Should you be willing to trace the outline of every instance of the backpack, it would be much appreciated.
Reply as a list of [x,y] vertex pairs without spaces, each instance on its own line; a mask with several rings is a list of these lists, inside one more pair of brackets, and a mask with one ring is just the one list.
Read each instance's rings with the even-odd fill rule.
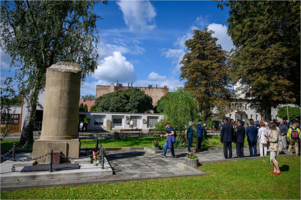
[[176,130],[174,130],[174,135],[175,139],[177,135],[176,133]]
[[296,128],[294,129],[293,127],[291,133],[291,138],[294,139],[298,139],[299,137],[298,130],[297,132]]

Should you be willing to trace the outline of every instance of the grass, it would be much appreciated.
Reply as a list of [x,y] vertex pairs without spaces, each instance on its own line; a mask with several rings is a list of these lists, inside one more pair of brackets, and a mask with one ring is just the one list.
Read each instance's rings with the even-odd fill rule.
[[[146,147],[151,148],[152,146],[152,141],[160,138],[158,137],[139,137],[141,138],[135,137],[129,137],[127,138],[122,138],[118,140],[106,139],[99,139],[98,141],[104,148],[115,147]],[[202,146],[205,147],[220,147],[224,145],[220,142],[219,136],[207,136],[207,140],[202,142]],[[19,148],[23,145],[17,145],[19,141],[17,140],[3,140],[5,141],[1,141],[1,150],[8,150],[12,148],[14,142]],[[81,148],[94,148],[95,146],[95,142],[91,142],[93,143],[83,144],[82,143]],[[161,140],[160,144],[163,145],[165,144],[165,139],[163,138],[164,139],[160,139]],[[86,140],[84,139],[80,141],[83,143],[85,142],[92,141],[88,139]],[[245,145],[247,145],[247,141],[245,138]],[[32,149],[32,145],[30,145],[30,149]],[[235,145],[237,144],[233,144],[231,145]],[[27,148],[26,146],[25,149]]]
[[250,160],[245,160],[223,163],[213,163],[201,165],[198,169],[207,173],[207,176],[184,177],[152,180],[123,182],[108,184],[98,184],[43,188],[1,192],[1,198],[6,199],[94,199],[300,199],[300,158],[293,156],[279,157],[277,159],[280,165],[283,175],[277,176],[267,173],[273,169],[271,164],[264,163],[262,159]]
[[[24,145],[18,145],[19,140],[5,140],[1,141],[1,150],[9,150],[13,147],[13,143],[16,143],[16,147],[20,148]],[[29,149],[32,149],[32,145],[29,145]],[[26,150],[27,149],[27,145],[24,149]]]

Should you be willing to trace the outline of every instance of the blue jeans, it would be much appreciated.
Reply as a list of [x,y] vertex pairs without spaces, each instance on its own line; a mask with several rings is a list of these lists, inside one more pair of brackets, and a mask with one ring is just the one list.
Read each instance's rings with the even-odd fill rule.
[[188,138],[188,151],[191,152],[191,149],[190,148],[192,144],[192,138]]
[[[164,155],[165,157],[168,147],[168,143],[167,138],[164,146],[163,156]],[[175,157],[173,145],[172,146],[171,150],[170,148],[171,154],[172,155],[170,156]]]
[[249,149],[251,158],[252,156],[256,156],[257,154],[257,149],[256,142],[248,142],[249,144]]

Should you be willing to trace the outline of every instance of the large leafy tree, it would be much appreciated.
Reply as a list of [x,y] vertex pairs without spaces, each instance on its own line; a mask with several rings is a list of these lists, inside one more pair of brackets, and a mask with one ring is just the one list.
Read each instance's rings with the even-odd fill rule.
[[1,3],[1,16],[0,20],[1,38],[1,46],[12,59],[11,66],[15,67],[16,75],[19,82],[19,89],[23,91],[23,94],[28,104],[28,114],[25,119],[19,144],[24,144],[29,138],[32,143],[36,108],[38,100],[38,94],[44,87],[46,69],[56,62],[65,61],[77,62],[83,68],[82,73],[82,78],[92,73],[97,66],[97,60],[98,56],[97,49],[98,35],[97,37],[96,20],[100,17],[93,13],[94,6],[98,1],[87,0],[83,1],[49,1],[43,0],[41,1],[18,0],[14,1],[5,1]]
[[87,95],[83,96],[84,98],[84,100],[95,100],[96,99],[95,95]]
[[[284,117],[291,119],[299,119],[300,121],[300,115],[301,111],[300,108],[296,107],[285,106],[281,108],[280,108],[277,113],[278,117],[282,118],[286,118]],[[288,117],[287,115],[287,110],[289,115]]]
[[232,51],[229,61],[230,67],[230,73],[233,83],[239,82],[243,86],[240,90],[261,115],[264,121],[271,121],[271,108],[283,103],[300,103],[300,1],[230,1],[228,2],[220,2],[218,7],[229,6],[230,10],[229,12],[230,16],[227,22],[229,24],[228,33],[231,37],[235,47]]
[[199,115],[198,108],[198,103],[194,96],[190,91],[186,91],[181,87],[178,88],[176,88],[176,91],[168,94],[168,95],[165,101],[162,96],[162,98],[160,98],[164,101],[161,101],[162,105],[162,113],[164,114],[165,118],[165,119],[159,122],[155,125],[157,130],[160,131],[166,130],[165,129],[164,123],[169,122],[172,127],[175,128],[178,133],[182,133],[185,129],[188,124],[189,121],[197,121],[198,113]]
[[216,43],[218,39],[211,36],[214,32],[206,28],[205,30],[194,30],[193,38],[186,41],[185,44],[188,50],[188,52],[183,56],[181,71],[180,80],[185,80],[184,89],[192,92],[195,96],[199,103],[199,109],[206,118],[210,116],[213,108],[218,108],[220,114],[223,115],[228,107],[228,102],[230,95],[230,91],[228,86],[230,82],[228,75],[228,67],[226,63],[227,57],[227,53],[220,45]]
[[142,91],[138,88],[130,88],[132,89],[124,90],[118,90],[112,93],[109,93],[97,98],[95,102],[96,110],[96,111],[103,112],[122,112],[139,113],[143,113],[149,111],[153,109],[152,100],[152,98],[148,95],[146,95],[144,91]]

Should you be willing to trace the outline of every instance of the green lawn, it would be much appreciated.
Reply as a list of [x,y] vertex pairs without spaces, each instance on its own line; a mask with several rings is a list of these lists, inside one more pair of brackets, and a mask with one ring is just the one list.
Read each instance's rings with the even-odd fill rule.
[[[158,137],[139,137],[141,138],[135,137],[131,137],[127,138],[122,138],[118,140],[106,139],[98,139],[100,145],[101,143],[104,148],[115,147],[146,147],[151,148],[152,146],[152,141],[160,138]],[[220,142],[219,136],[207,136],[207,140],[202,143],[204,148],[205,147],[220,147],[224,145]],[[18,144],[19,140],[3,140],[5,141],[1,141],[1,150],[8,150],[12,148],[14,143]],[[94,148],[95,146],[95,142],[87,144],[82,144],[80,148]],[[165,139],[160,139],[161,140],[160,144],[163,145],[165,144]],[[91,141],[91,139],[89,140],[83,140],[85,139],[81,140],[82,143],[86,142]],[[247,142],[245,138],[245,145],[247,145]],[[21,147],[21,145],[17,145],[17,147]],[[30,145],[30,149],[32,149],[32,145]]]
[[1,199],[95,199],[300,199],[300,157],[290,156],[285,157],[278,157],[277,159],[280,165],[283,175],[277,176],[267,173],[273,169],[271,164],[264,163],[262,159],[237,161],[233,162],[205,164],[198,168],[207,173],[207,176],[184,177],[141,181],[136,181],[107,184],[98,184],[44,188],[1,192]]

